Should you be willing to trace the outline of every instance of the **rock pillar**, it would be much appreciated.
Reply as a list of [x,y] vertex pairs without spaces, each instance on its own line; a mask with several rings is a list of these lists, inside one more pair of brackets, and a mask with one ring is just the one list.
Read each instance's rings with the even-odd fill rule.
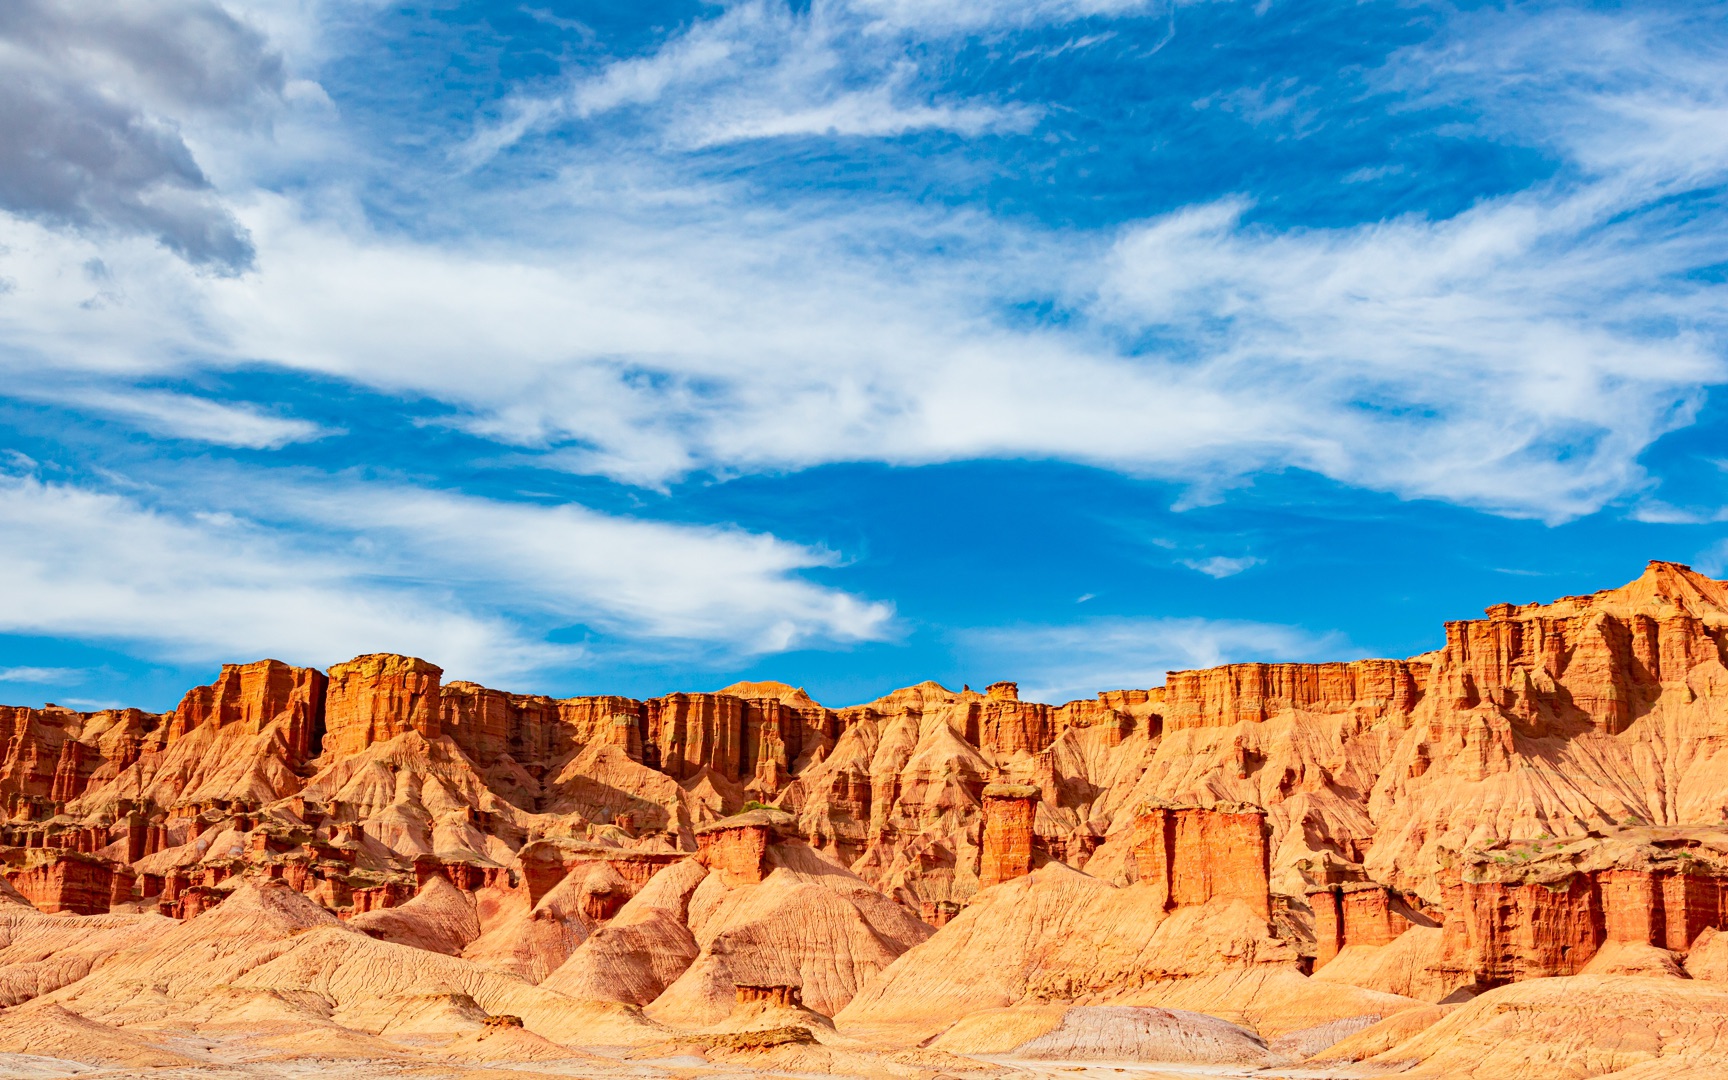
[[1308,900],[1313,913],[1313,924],[1316,941],[1316,952],[1313,969],[1318,970],[1337,955],[1344,945],[1343,922],[1341,908],[1341,895],[1336,887],[1329,886],[1308,893]]
[[978,887],[984,889],[1028,874],[1032,867],[1032,848],[1036,810],[1040,796],[1039,788],[1030,785],[992,784],[983,789],[984,828]]
[[1137,817],[1134,828],[1135,878],[1163,891],[1165,909],[1202,904],[1214,899],[1241,899],[1261,916],[1270,918],[1268,847],[1264,811],[1257,807],[1214,808],[1153,805]]

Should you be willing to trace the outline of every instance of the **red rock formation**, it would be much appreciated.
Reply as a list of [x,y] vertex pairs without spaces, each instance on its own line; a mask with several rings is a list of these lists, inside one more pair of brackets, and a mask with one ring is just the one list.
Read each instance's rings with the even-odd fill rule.
[[1164,891],[1166,909],[1205,903],[1214,899],[1241,899],[1265,918],[1270,916],[1269,880],[1265,812],[1255,807],[1224,809],[1151,805],[1135,819],[1133,838],[1136,880]]
[[431,854],[421,854],[414,859],[414,870],[417,890],[433,877],[441,877],[462,890],[471,892],[507,880],[509,871],[505,867],[481,865],[467,860],[446,858]]
[[324,752],[327,757],[342,757],[360,753],[368,747],[412,730],[431,740],[441,734],[440,718],[442,669],[422,660],[388,654],[371,654],[331,667],[326,691]]
[[222,903],[230,894],[226,891],[209,886],[195,885],[177,891],[172,900],[164,899],[158,903],[159,914],[175,919],[190,920]]
[[627,850],[574,840],[541,840],[525,845],[518,854],[531,905],[536,905],[577,867],[587,863],[604,862],[634,889],[640,889],[660,868],[689,857],[689,853]]
[[729,886],[759,884],[771,870],[766,852],[777,830],[787,828],[793,823],[790,815],[774,810],[754,810],[716,822],[697,831],[698,850],[697,858]]
[[491,765],[506,755],[521,763],[544,763],[567,753],[588,739],[575,737],[575,726],[564,719],[561,703],[543,696],[513,694],[459,681],[442,686],[439,710],[439,730],[453,739],[473,760],[482,765]]
[[980,890],[1028,874],[1032,870],[1034,822],[1041,791],[1034,785],[991,784],[982,793],[984,820],[982,849],[978,879]]
[[1598,840],[1592,846],[1560,845],[1545,853],[1516,845],[1497,845],[1471,853],[1446,887],[1444,898],[1444,951],[1446,967],[1487,985],[1579,972],[1605,943],[1645,945],[1685,952],[1706,928],[1728,929],[1728,853],[1665,837],[1648,844],[1648,830],[1629,830],[1626,835]]
[[114,888],[114,869],[107,861],[72,852],[56,851],[43,854],[32,853],[21,866],[5,870],[6,880],[39,910],[46,913],[68,912],[83,915],[103,914],[109,911]]
[[736,1004],[741,1005],[763,1004],[775,1007],[801,1007],[802,1003],[801,987],[782,985],[758,986],[736,985]]
[[171,744],[202,725],[210,724],[220,728],[239,723],[256,732],[275,722],[284,721],[290,755],[297,764],[315,755],[321,734],[327,680],[323,674],[313,669],[293,667],[275,660],[263,660],[252,663],[224,665],[217,680],[211,685],[196,688],[185,695],[167,726],[167,740]]
[[1203,670],[1168,673],[1162,711],[1165,730],[1229,726],[1241,723],[1262,723],[1270,716],[1282,711],[1334,712],[1357,711],[1373,719],[1395,712],[1410,713],[1422,695],[1427,672],[1424,667],[1399,660],[1367,660],[1344,663],[1244,663]]
[[1576,974],[1586,965],[1606,938],[1599,895],[1587,875],[1575,874],[1558,883],[1459,882],[1448,886],[1444,896],[1444,949],[1449,966],[1486,986],[1535,977]]
[[389,881],[377,886],[355,889],[351,895],[352,907],[341,915],[345,917],[370,911],[398,907],[414,897],[418,886],[401,879],[401,881]]
[[[752,799],[791,810],[798,835],[935,926],[947,921],[976,891],[1048,858],[1113,885],[1156,880],[1170,908],[1235,896],[1300,928],[1301,902],[1274,909],[1265,893],[1312,896],[1320,951],[1390,939],[1414,913],[1398,906],[1416,894],[1461,905],[1449,940],[1458,968],[1491,980],[1574,969],[1598,940],[1663,945],[1678,951],[1724,919],[1720,882],[1671,858],[1593,861],[1582,856],[1628,822],[1716,827],[1728,802],[1720,752],[1727,688],[1728,586],[1660,562],[1629,586],[1547,604],[1491,607],[1486,618],[1451,624],[1443,647],[1417,658],[1332,664],[1243,664],[1173,675],[1162,689],[1112,691],[1057,707],[1023,700],[1012,682],[957,693],[928,682],[835,713],[788,685],[756,683],[642,701],[622,697],[546,698],[442,681],[439,669],[408,657],[364,656],[323,676],[270,661],[227,667],[171,714],[0,708],[0,842],[39,851],[121,854],[143,875],[128,894],[210,887],[228,873],[279,879],[335,911],[390,902],[381,882],[418,857],[420,870],[473,888],[519,876],[536,904],[582,862],[599,857],[633,888],[696,845],[721,879],[758,882],[768,871],[775,826],[705,830]],[[1460,850],[1491,840],[1558,835],[1578,839],[1567,858],[1586,883],[1576,898],[1561,884],[1538,898],[1517,875],[1459,876],[1451,893],[1440,874]],[[995,777],[1034,782],[1042,799],[1006,815],[984,791]],[[537,851],[531,837],[575,837],[606,854]],[[612,895],[595,891],[569,909],[603,919]],[[1198,807],[1264,807],[1252,822]]]
[[1395,893],[1383,886],[1372,882],[1357,882],[1324,887],[1310,892],[1307,897],[1312,910],[1316,943],[1315,970],[1321,968],[1343,948],[1350,945],[1379,946],[1389,944],[1416,923],[1410,918],[1410,909]]

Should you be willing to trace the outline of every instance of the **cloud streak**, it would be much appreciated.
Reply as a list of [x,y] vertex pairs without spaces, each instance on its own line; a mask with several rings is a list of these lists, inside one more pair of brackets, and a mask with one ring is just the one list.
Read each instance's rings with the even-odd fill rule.
[[161,659],[202,663],[260,654],[320,666],[371,650],[424,655],[467,677],[489,679],[586,663],[583,646],[553,644],[540,634],[577,622],[676,652],[737,656],[807,644],[875,639],[889,632],[889,608],[801,580],[800,571],[832,562],[831,554],[736,530],[679,526],[602,515],[578,506],[528,506],[377,483],[312,484],[293,477],[248,474],[206,478],[232,496],[221,505],[154,505],[139,495],[43,481],[29,475],[0,476],[0,587],[10,599],[0,614],[0,631],[125,643]]

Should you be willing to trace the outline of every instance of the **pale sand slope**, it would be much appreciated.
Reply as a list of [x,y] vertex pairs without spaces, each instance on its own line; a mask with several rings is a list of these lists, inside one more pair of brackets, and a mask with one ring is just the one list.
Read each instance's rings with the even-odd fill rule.
[[737,985],[799,986],[805,1006],[826,1017],[847,1004],[858,990],[904,952],[930,935],[932,929],[851,873],[823,858],[799,840],[773,844],[767,853],[773,869],[761,883],[730,885],[692,858],[664,868],[604,926],[596,930],[542,986],[580,999],[649,1005],[648,1016],[670,1025],[700,1028],[723,1021],[734,1011]]
[[701,951],[687,924],[689,900],[709,872],[692,858],[663,868],[604,925],[595,930],[541,985],[578,999],[648,1005],[685,972]]
[[1144,1007],[1019,1006],[970,1014],[933,1043],[933,1048],[959,1054],[1000,1055],[1030,1059],[1274,1065],[1284,1063],[1258,1035],[1232,1024],[1200,1013]]
[[452,956],[458,955],[482,935],[473,897],[440,876],[431,876],[415,895],[399,907],[379,909],[355,915],[347,920],[348,926],[378,939]]
[[861,1038],[902,1043],[921,1042],[970,1013],[1032,1002],[1137,1005],[1202,1012],[1251,1029],[1263,1037],[1281,1036],[1355,1017],[1365,1024],[1419,1003],[1406,997],[1338,984],[1322,984],[1299,973],[1291,943],[1271,937],[1266,922],[1240,901],[1220,901],[1165,913],[1155,890],[1145,886],[1118,888],[1054,862],[1028,876],[981,892],[968,908],[928,940],[907,952],[835,1017],[841,1032]]
[[768,853],[774,868],[761,883],[728,887],[718,874],[709,874],[690,892],[687,926],[701,950],[689,968],[648,1007],[648,1015],[669,1024],[698,1027],[723,1020],[733,1009],[736,985],[785,985],[801,987],[804,1006],[830,1017],[852,1000],[858,989],[932,932],[930,927],[848,871],[824,859],[799,840],[773,844]]
[[490,968],[513,973],[537,984],[559,969],[595,930],[597,922],[587,914],[590,897],[628,892],[628,884],[607,861],[597,860],[579,864],[530,908],[526,886],[510,890],[501,908],[501,917],[461,951],[463,957]]
[[1528,1076],[1583,1078],[1728,1077],[1728,988],[1676,978],[1582,975],[1516,983],[1486,992],[1410,1038],[1369,1059],[1367,1064],[1410,1068],[1400,1076],[1457,1080],[1499,1080]]
[[366,937],[286,887],[243,885],[218,908],[121,951],[92,974],[48,997],[85,1017],[115,1024],[181,1028],[236,1019],[326,1021],[373,1034],[401,1026],[459,1031],[478,1028],[485,1015],[510,1014],[522,1017],[532,1031],[560,1042],[631,1043],[663,1037],[663,1031],[627,1006],[587,1004],[535,987],[519,977],[482,968],[465,960]]
[[152,939],[178,925],[174,921],[157,915],[45,915],[30,907],[0,904],[0,1008],[13,1006],[51,992],[85,977],[96,967],[132,945]]

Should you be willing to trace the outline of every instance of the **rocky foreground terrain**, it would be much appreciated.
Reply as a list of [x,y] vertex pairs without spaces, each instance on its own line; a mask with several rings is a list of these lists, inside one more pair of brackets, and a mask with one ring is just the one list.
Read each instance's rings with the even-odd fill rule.
[[1406,660],[1229,665],[1057,706],[1020,701],[1013,683],[957,692],[926,682],[867,704],[834,710],[781,683],[745,683],[712,693],[554,700],[451,681],[423,659],[371,654],[321,672],[268,661],[228,666],[169,713],[0,708],[0,1076],[734,1076],[754,1072],[909,1077],[1193,1075],[1650,1078],[1728,1073],[1728,586],[1676,564],[1654,563],[1629,586],[1448,624],[1442,649]]

